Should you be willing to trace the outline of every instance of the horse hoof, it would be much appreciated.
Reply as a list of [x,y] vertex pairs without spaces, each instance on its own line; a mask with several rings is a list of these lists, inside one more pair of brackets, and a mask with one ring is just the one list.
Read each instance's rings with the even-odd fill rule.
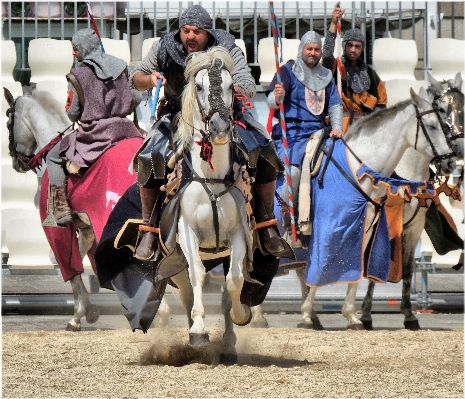
[[81,324],[79,323],[73,324],[70,322],[69,322],[66,327],[65,331],[69,331],[76,332],[81,331]]
[[313,324],[314,323],[303,320],[297,324],[297,328],[308,329],[313,329]]
[[98,307],[94,304],[90,304],[86,309],[86,321],[91,324],[96,322],[99,318],[100,314]]
[[226,366],[231,366],[237,364],[238,358],[237,354],[233,353],[221,353],[219,359],[219,363]]
[[252,313],[250,309],[247,305],[242,304],[244,310],[246,314],[244,321],[235,321],[231,316],[233,323],[239,326],[244,326],[248,324],[249,324],[252,319]]
[[313,318],[311,319],[313,324],[313,329],[318,331],[322,331],[325,329],[318,318]]
[[203,348],[208,347],[210,346],[209,335],[206,333],[203,334],[189,333],[189,346],[196,348]]
[[421,330],[421,328],[419,324],[418,320],[413,320],[415,321],[404,321],[404,325],[405,329],[407,329],[411,331],[416,331]]
[[259,320],[255,320],[250,323],[250,327],[253,328],[269,328],[269,325],[266,319],[263,319]]
[[356,331],[365,330],[364,325],[362,324],[352,324],[347,327],[347,330],[352,330]]
[[361,320],[366,331],[367,330],[372,331],[373,329],[373,322],[370,320]]

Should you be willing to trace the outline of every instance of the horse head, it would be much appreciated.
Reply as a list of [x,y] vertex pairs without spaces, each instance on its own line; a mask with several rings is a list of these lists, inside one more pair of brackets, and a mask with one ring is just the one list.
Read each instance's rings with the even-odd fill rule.
[[229,143],[233,121],[232,111],[233,99],[233,84],[231,74],[233,63],[228,51],[222,47],[214,47],[206,52],[196,52],[189,55],[186,64],[185,76],[187,83],[183,93],[182,102],[183,106],[180,127],[180,131],[183,136],[184,142],[191,142],[193,133],[192,127],[196,130],[201,132],[204,140],[208,140],[213,145],[223,145]]
[[[451,151],[450,139],[445,134],[442,128],[440,117],[434,109],[432,102],[425,89],[421,88],[419,94],[415,93],[413,89],[410,89],[411,98],[416,109],[417,119],[417,130],[415,140],[414,148],[424,151],[430,155],[435,166],[437,174],[448,175],[455,169],[456,163],[455,158],[456,154]],[[420,130],[424,134],[420,135]]]
[[428,91],[433,97],[433,105],[440,116],[442,126],[451,143],[451,147],[455,154],[462,160],[464,156],[464,95],[461,90],[462,84],[462,78],[460,72],[454,78],[447,81],[438,82],[429,74],[428,78],[431,84]]
[[[9,105],[6,115],[8,118],[7,124],[9,145],[9,154],[12,158],[12,165],[16,172],[24,173],[30,170],[28,163],[31,159],[37,147],[37,144],[33,136],[27,126],[21,118],[15,118],[16,113],[21,112],[22,106],[18,101],[21,97],[17,97],[16,101],[10,91],[4,86],[4,95]],[[25,134],[17,134],[21,130]]]

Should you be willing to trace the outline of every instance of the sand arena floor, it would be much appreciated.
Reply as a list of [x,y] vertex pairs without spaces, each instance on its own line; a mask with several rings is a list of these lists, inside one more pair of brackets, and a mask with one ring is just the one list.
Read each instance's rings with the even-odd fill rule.
[[218,364],[221,330],[217,325],[210,329],[211,348],[202,350],[195,350],[187,346],[187,327],[151,328],[145,336],[141,331],[132,332],[129,328],[123,329],[82,331],[78,333],[59,331],[2,332],[2,398],[65,398],[155,398],[164,397],[227,398],[310,397],[355,398],[362,397],[407,398],[464,398],[464,339],[463,329],[407,331],[402,328],[370,331],[348,331],[344,330],[318,331],[273,327],[266,329],[236,328],[237,337],[238,365],[227,367]]

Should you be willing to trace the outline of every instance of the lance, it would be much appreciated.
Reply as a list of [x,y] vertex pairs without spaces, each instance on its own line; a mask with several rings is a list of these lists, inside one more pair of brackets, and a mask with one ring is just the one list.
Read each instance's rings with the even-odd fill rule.
[[99,40],[101,48],[103,53],[105,53],[104,47],[102,42],[100,34],[96,23],[91,10],[90,3],[88,2],[86,2],[87,10],[88,14],[94,30]]
[[[296,228],[294,208],[293,204],[292,185],[289,161],[287,137],[287,133],[285,121],[283,99],[281,96],[279,100],[280,118],[280,122],[282,130],[285,164],[285,169],[288,192],[288,199],[291,218],[292,237],[294,242],[297,241],[297,237]],[[274,50],[275,54],[277,82],[282,84],[280,72],[280,65],[278,51],[278,25],[276,16],[274,9],[273,1],[269,2],[272,25],[272,32],[274,40]]]

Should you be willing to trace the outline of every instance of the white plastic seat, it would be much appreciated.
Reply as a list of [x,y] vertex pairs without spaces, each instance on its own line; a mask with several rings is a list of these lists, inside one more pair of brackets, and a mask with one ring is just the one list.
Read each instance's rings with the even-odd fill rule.
[[[257,57],[261,72],[259,80],[261,85],[265,87],[268,87],[272,80],[276,72],[276,60],[274,48],[274,41],[273,37],[268,37],[260,40],[258,44],[258,53]],[[291,59],[295,59],[297,55],[297,48],[300,41],[296,39],[290,39],[282,38],[283,58],[281,63],[280,61],[280,66],[281,66]],[[281,52],[279,49],[279,57],[281,57]]]
[[57,80],[66,81],[66,74],[70,72],[74,64],[74,57],[72,54],[72,45],[70,40],[61,40],[45,38],[38,38],[30,41],[28,52],[28,60],[31,71],[31,82],[36,84],[41,81],[48,80]]
[[13,76],[13,72],[16,65],[17,59],[16,49],[15,44],[12,40],[2,40],[1,49],[2,58],[1,56],[2,74],[2,84],[6,82],[15,82]]
[[1,183],[2,187],[1,200],[1,209],[12,208],[35,208],[34,199],[38,189],[38,179],[36,174],[31,171],[24,173],[19,173],[14,170],[12,166],[11,159],[10,162],[1,165]]
[[448,38],[438,38],[431,41],[429,49],[429,60],[432,70],[432,74],[435,79],[439,81],[445,80],[454,79],[457,73],[461,71],[462,77],[465,76],[465,41],[463,40]]
[[410,88],[412,88],[417,94],[422,86],[425,90],[428,86],[428,82],[421,80],[395,79],[385,81],[385,85],[387,94],[387,106],[391,106],[397,103],[411,98],[410,93]]
[[41,224],[39,210],[35,209],[18,209],[15,216],[10,215],[9,219],[6,226],[5,237],[5,243],[8,250],[8,264],[10,268],[20,267],[25,268],[43,267],[46,266],[50,268],[55,267],[50,257],[50,247]]
[[122,40],[106,38],[102,38],[102,43],[106,54],[108,54],[122,59],[129,65],[131,61],[131,56],[129,44],[127,40]]
[[[13,72],[17,61],[17,57],[15,43],[11,40],[1,40],[1,76],[2,86],[7,88],[15,98],[22,95],[22,90],[21,83],[14,80],[13,76]],[[8,108],[8,104],[2,92],[2,106],[1,110],[2,122],[2,126],[5,127],[6,119],[5,113]]]
[[144,40],[142,46],[142,58],[146,58],[145,57],[148,53],[154,42],[160,40],[160,37],[156,37],[154,38],[149,38]]
[[65,110],[66,103],[67,99],[68,83],[66,79],[64,80],[45,80],[39,81],[36,85],[36,90],[45,91],[49,93],[63,106],[63,110]]
[[402,79],[415,80],[414,72],[418,61],[418,53],[415,41],[393,38],[381,38],[375,40],[373,50],[373,62],[374,68],[382,80],[385,81],[396,79]]
[[242,39],[235,39],[235,44],[241,49],[244,54],[244,55],[247,60],[247,53],[245,43],[246,42]]

